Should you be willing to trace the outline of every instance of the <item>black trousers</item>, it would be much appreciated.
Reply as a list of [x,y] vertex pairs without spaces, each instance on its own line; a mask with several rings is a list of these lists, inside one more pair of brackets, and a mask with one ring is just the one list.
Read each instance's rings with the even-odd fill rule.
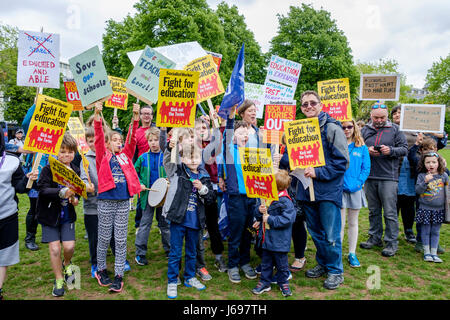
[[397,213],[398,215],[401,210],[401,214],[404,228],[405,231],[411,229],[412,229],[414,223],[415,213],[415,207],[416,197],[414,196],[398,195],[397,200]]
[[[217,201],[214,201],[213,204],[205,206],[206,225],[210,239],[211,247],[213,254],[223,254],[224,248],[218,224],[218,210]],[[217,193],[215,190],[215,197],[217,200]]]
[[35,235],[37,231],[38,224],[36,215],[37,213],[37,198],[30,198],[29,196],[30,207],[26,217],[26,232]]
[[292,237],[294,246],[295,258],[300,259],[304,257],[305,247],[306,249],[307,237],[307,232],[304,223],[305,219],[304,215],[300,216],[297,216],[292,228]]

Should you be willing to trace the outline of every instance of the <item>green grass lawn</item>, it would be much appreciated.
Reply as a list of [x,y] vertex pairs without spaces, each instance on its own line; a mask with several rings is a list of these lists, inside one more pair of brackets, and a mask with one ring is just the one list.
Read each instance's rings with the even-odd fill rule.
[[[134,219],[135,211],[130,212],[128,234],[128,259],[131,265],[131,271],[125,273],[123,293],[118,294],[110,294],[107,289],[99,286],[96,280],[90,277],[88,241],[84,237],[85,233],[81,203],[77,208],[78,218],[76,225],[76,248],[72,262],[81,268],[81,289],[68,290],[63,298],[54,298],[51,294],[54,277],[49,260],[48,245],[40,243],[42,227],[38,227],[37,237],[40,251],[31,252],[24,247],[25,219],[29,204],[27,196],[19,195],[20,263],[8,268],[8,275],[3,287],[5,299],[10,300],[20,299],[111,300],[131,300],[136,299],[145,300],[166,299],[167,271],[167,262],[162,247],[159,233],[155,222],[150,235],[148,255],[149,265],[142,267],[134,262],[135,252],[134,244],[135,236]],[[450,274],[450,250],[449,246],[450,236],[450,226],[445,224],[441,227],[440,244],[447,250],[441,257],[445,262],[441,264],[424,262],[420,253],[415,252],[414,246],[405,241],[400,217],[399,250],[395,257],[387,258],[381,256],[381,247],[371,250],[357,249],[357,254],[362,266],[358,268],[350,268],[346,260],[348,245],[346,235],[343,242],[344,272],[345,283],[335,291],[326,290],[322,286],[324,278],[316,279],[306,278],[304,271],[294,273],[290,283],[293,294],[288,300],[341,300],[356,299],[366,300],[399,299],[449,300]],[[194,289],[178,286],[178,300],[222,300],[235,299],[262,300],[266,299],[277,300],[286,300],[274,284],[271,291],[255,297],[250,291],[256,284],[257,280],[249,280],[242,276],[241,284],[233,284],[229,281],[226,273],[219,273],[213,264],[214,258],[207,240],[206,245],[206,257],[207,267],[213,279],[205,283],[208,289],[199,292]],[[359,219],[359,242],[366,240],[369,226],[367,209],[362,209]],[[306,269],[315,266],[315,246],[308,236],[306,255],[307,260]],[[108,269],[112,271],[114,262],[113,255],[108,255]],[[450,150],[441,150],[440,152],[450,164]],[[252,263],[255,267],[260,262],[252,248]],[[376,274],[380,276],[379,288],[374,287]],[[289,254],[289,263],[293,258],[293,248]]]

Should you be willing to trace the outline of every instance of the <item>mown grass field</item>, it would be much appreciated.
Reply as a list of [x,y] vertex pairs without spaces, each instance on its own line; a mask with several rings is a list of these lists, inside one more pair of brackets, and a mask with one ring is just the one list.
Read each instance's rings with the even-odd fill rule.
[[[424,262],[421,254],[416,252],[413,245],[405,242],[402,223],[400,217],[399,251],[394,257],[388,258],[381,256],[381,247],[371,250],[357,249],[357,254],[362,266],[358,268],[350,268],[346,260],[348,245],[346,235],[343,242],[344,272],[345,283],[337,290],[331,291],[322,288],[324,278],[316,279],[306,278],[304,271],[294,273],[291,281],[292,297],[284,298],[276,286],[272,285],[272,291],[256,296],[251,293],[251,289],[256,285],[257,280],[249,280],[242,276],[241,284],[233,284],[229,281],[226,273],[219,273],[213,264],[214,257],[206,240],[206,255],[207,267],[213,279],[205,283],[208,289],[199,292],[194,289],[178,286],[178,300],[262,300],[266,299],[277,300],[415,300],[450,300],[450,225],[444,224],[441,229],[440,244],[447,250],[441,257],[445,262],[441,264]],[[37,238],[41,250],[32,252],[24,247],[25,219],[29,204],[27,196],[20,195],[19,213],[20,251],[20,263],[8,269],[8,276],[3,287],[5,300],[29,300],[33,299],[62,300],[166,300],[167,273],[167,262],[162,247],[158,230],[155,221],[150,236],[148,257],[150,265],[142,267],[137,265],[134,260],[135,254],[134,242],[135,238],[134,218],[135,212],[130,212],[128,234],[128,259],[131,265],[131,271],[125,273],[123,293],[117,294],[110,294],[107,289],[99,286],[96,280],[90,277],[88,241],[84,237],[85,233],[81,203],[77,208],[78,218],[76,225],[77,242],[72,262],[81,268],[81,288],[67,291],[63,298],[54,298],[51,294],[54,277],[49,260],[48,245],[40,243],[41,231],[39,226]],[[366,240],[369,226],[367,209],[362,209],[359,218],[359,242]],[[315,266],[315,249],[312,240],[308,237],[306,256],[307,260],[306,269]],[[380,283],[379,288],[373,288],[375,274],[379,269]],[[256,266],[260,260],[252,250],[252,265]],[[443,150],[439,152],[450,162],[450,150]],[[113,255],[108,255],[108,269],[113,270]],[[293,248],[289,254],[289,263],[294,259]]]

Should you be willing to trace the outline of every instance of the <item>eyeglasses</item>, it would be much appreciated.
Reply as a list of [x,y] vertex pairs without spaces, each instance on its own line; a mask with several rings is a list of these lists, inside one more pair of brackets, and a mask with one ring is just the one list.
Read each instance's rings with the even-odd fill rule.
[[346,129],[350,130],[354,128],[354,126],[352,125],[348,126],[342,126],[343,130],[348,130]]
[[308,101],[310,102],[306,102],[301,105],[301,107],[305,108],[308,107],[309,104],[311,107],[315,107],[319,102],[315,101]]
[[439,154],[438,154],[435,152],[429,152],[431,153],[426,153],[425,156],[434,156],[438,158],[439,158]]
[[372,109],[376,109],[380,108],[383,109],[387,109],[387,106],[383,104],[376,104],[372,106]]

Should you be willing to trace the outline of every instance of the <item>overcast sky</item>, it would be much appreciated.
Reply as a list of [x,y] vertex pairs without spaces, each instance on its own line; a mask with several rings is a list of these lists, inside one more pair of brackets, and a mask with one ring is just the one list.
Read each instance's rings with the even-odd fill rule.
[[[312,3],[315,9],[322,8],[330,12],[332,19],[336,20],[338,26],[346,35],[353,53],[355,62],[377,62],[380,58],[398,60],[400,72],[406,75],[407,83],[419,88],[424,87],[427,70],[441,57],[446,57],[450,52],[450,0],[311,0],[304,3]],[[42,25],[44,32],[59,33],[61,38],[61,58],[65,61],[95,45],[101,46],[101,39],[108,19],[120,21],[129,13],[133,16],[136,12],[133,5],[137,0],[122,0],[118,1],[102,0],[1,0],[0,23],[17,26],[21,30],[39,31]],[[270,39],[277,34],[278,24],[277,14],[286,15],[291,5],[300,5],[301,1],[285,0],[228,0],[224,2],[238,6],[240,14],[244,15],[248,27],[255,35],[264,52],[268,52]],[[209,5],[214,9],[221,0],[208,0]],[[302,73],[308,71],[303,69]]]

